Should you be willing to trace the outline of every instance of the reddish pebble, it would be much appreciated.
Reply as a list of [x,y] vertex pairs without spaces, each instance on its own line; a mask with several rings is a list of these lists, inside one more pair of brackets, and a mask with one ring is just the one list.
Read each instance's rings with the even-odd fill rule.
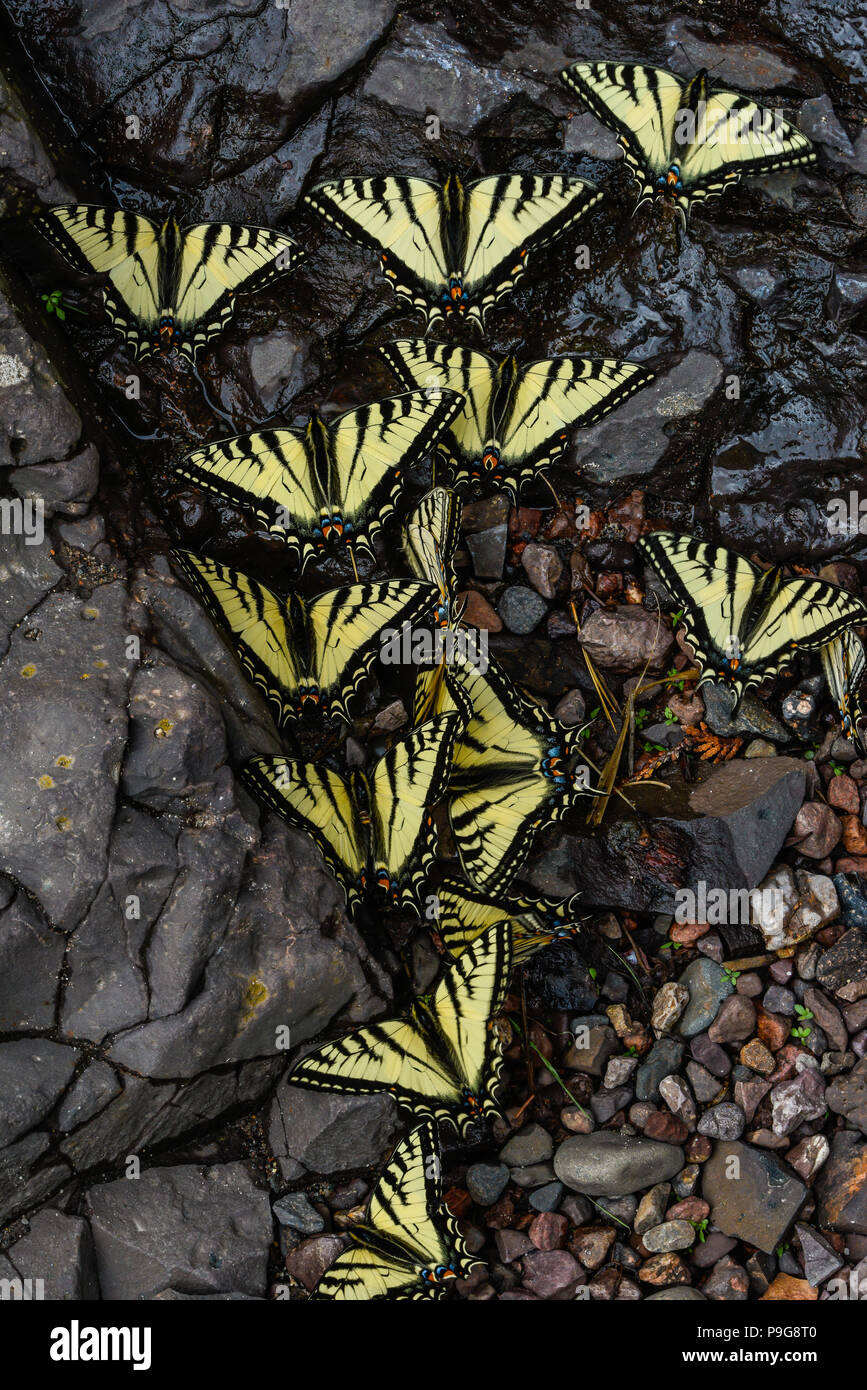
[[680,1219],[691,1221],[701,1221],[710,1216],[710,1205],[699,1197],[692,1196],[682,1200],[668,1209],[665,1215],[665,1221]]
[[463,620],[468,626],[492,632],[502,631],[503,624],[500,618],[491,605],[483,595],[474,590],[462,591],[458,596],[459,602],[466,600],[466,605],[463,611]]
[[860,804],[858,787],[851,777],[846,774],[832,777],[827,787],[827,799],[829,804],[840,811],[857,815],[860,809]]
[[649,1117],[644,1127],[644,1133],[646,1137],[677,1145],[683,1144],[687,1140],[689,1132],[685,1123],[673,1115],[663,1112],[657,1112]]
[[790,1033],[791,1023],[783,1016],[769,1012],[761,1007],[757,1007],[757,1033],[759,1038],[771,1052],[777,1052],[785,1043]]
[[685,1157],[689,1163],[701,1163],[707,1161],[713,1151],[713,1144],[709,1137],[702,1135],[692,1135],[687,1142],[685,1149]]
[[564,1248],[569,1224],[566,1216],[555,1212],[543,1212],[536,1216],[531,1223],[528,1230],[529,1239],[537,1250],[544,1251],[552,1251]]
[[670,939],[683,945],[690,945],[711,931],[708,923],[675,923],[670,929],[669,933]]
[[843,845],[849,854],[860,856],[867,854],[867,828],[862,823],[858,814],[846,814],[842,816],[843,826]]

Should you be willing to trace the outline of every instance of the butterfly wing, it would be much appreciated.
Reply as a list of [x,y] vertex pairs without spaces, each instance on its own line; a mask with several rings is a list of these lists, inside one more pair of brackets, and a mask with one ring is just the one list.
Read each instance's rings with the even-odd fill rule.
[[808,138],[783,121],[775,122],[771,112],[762,112],[751,99],[733,92],[718,92],[709,96],[701,120],[697,123],[696,136],[680,165],[681,177],[687,197],[691,200],[702,200],[720,195],[729,184],[740,179],[815,161],[816,153]]
[[347,539],[370,550],[369,539],[393,511],[407,471],[433,449],[440,435],[462,407],[462,398],[453,392],[442,391],[436,399],[421,391],[411,391],[344,413],[330,428],[330,446],[335,477],[334,487]]
[[850,629],[821,648],[821,659],[828,686],[839,711],[844,734],[855,742],[856,746],[863,752],[864,742],[860,727],[863,716],[860,700],[860,690],[865,670],[865,650],[860,638]]
[[237,293],[253,293],[294,267],[304,253],[301,247],[287,234],[260,226],[223,223],[204,223],[185,227],[180,238],[178,276],[173,307],[177,349],[194,360],[199,349],[219,332],[233,313]]
[[492,395],[498,372],[497,363],[485,355],[465,348],[428,343],[424,340],[401,340],[381,347],[380,351],[399,379],[409,386],[417,385],[431,392],[450,389],[463,396],[464,404],[438,442],[437,450],[448,462],[453,471],[455,487],[464,485],[464,475],[470,467],[480,468],[486,440],[491,436],[490,415]]
[[861,600],[822,580],[801,577],[780,580],[773,587],[747,637],[742,654],[743,667],[749,674],[746,685],[759,683],[790,664],[795,649],[809,651],[818,649],[853,625],[867,622],[867,607]]
[[514,381],[503,417],[492,424],[497,446],[496,482],[516,500],[523,486],[563,453],[570,428],[587,427],[617,408],[626,399],[654,378],[654,373],[638,364],[626,361],[571,358],[566,357],[516,365]]
[[371,779],[371,826],[374,881],[393,903],[411,908],[420,913],[419,892],[435,857],[436,833],[429,810],[444,795],[451,767],[455,738],[461,723],[459,716],[453,714],[426,722],[394,744],[375,766]]
[[343,887],[350,910],[354,910],[360,900],[360,889],[367,867],[367,838],[350,791],[344,779],[324,765],[276,757],[257,757],[241,768],[241,779],[261,802],[293,827],[304,831],[314,840],[329,867]]
[[87,205],[70,205],[49,209],[39,218],[38,227],[47,238],[75,268],[84,273],[108,274],[110,281],[103,293],[105,307],[114,327],[140,357],[152,350],[150,339],[158,328],[160,313],[160,284],[161,258],[158,229],[149,219],[119,210]]
[[666,174],[671,161],[676,117],[683,104],[684,86],[679,80],[663,70],[631,63],[599,62],[575,63],[561,73],[561,79],[581,97],[591,112],[607,127],[615,132],[624,151],[627,164],[639,187],[639,204],[658,194],[657,180]]
[[299,716],[302,698],[318,698],[318,686],[309,669],[303,602],[297,598],[282,599],[247,575],[208,558],[201,558],[188,551],[173,551],[172,561],[202,603],[216,627],[226,636],[247,675],[272,704],[280,727]]
[[448,256],[443,237],[443,200],[441,187],[425,179],[397,177],[350,178],[317,185],[305,198],[306,203],[351,239],[379,252],[382,269],[397,294],[408,300],[413,307],[426,312],[430,300],[438,298],[446,282],[448,271]]
[[349,706],[381,650],[381,633],[387,628],[412,624],[431,615],[436,602],[436,591],[428,584],[405,580],[355,584],[332,590],[313,601],[308,607],[309,643],[316,680],[325,707],[350,722]]
[[[569,229],[603,197],[601,192],[580,179],[551,175],[512,174],[485,178],[468,185],[465,192],[465,229],[462,264],[448,269],[462,271],[462,282],[467,299],[466,315],[481,326],[488,308],[512,289],[536,252]],[[441,310],[435,308],[430,317],[442,317]]]
[[172,469],[173,476],[180,482],[190,482],[202,490],[252,515],[285,543],[291,554],[301,559],[302,565],[317,552],[311,538],[320,522],[323,509],[322,486],[314,470],[312,454],[306,436],[295,429],[279,429],[239,436],[215,442],[193,452]]
[[455,491],[438,486],[424,496],[408,519],[403,530],[403,549],[408,563],[416,578],[439,587],[443,600],[449,600],[455,585],[453,561],[460,527],[461,505]]
[[490,898],[459,879],[447,878],[437,888],[438,911],[437,928],[450,955],[457,956],[489,927],[505,920],[510,927],[514,962],[518,964],[558,937],[576,935],[581,925],[575,919],[578,894],[567,900],[558,900],[543,896],[528,894],[503,900]]
[[388,1093],[404,1108],[417,1115],[451,1123],[453,1111],[460,1108],[463,1100],[460,1083],[449,1062],[435,1051],[424,1024],[413,1015],[367,1025],[311,1052],[297,1063],[291,1073],[291,1083],[302,1087],[356,1095]]
[[638,540],[638,548],[664,582],[683,611],[684,633],[702,668],[701,683],[727,678],[727,663],[743,649],[746,620],[760,572],[752,563],[733,552],[699,541],[692,537],[668,532],[653,532]]

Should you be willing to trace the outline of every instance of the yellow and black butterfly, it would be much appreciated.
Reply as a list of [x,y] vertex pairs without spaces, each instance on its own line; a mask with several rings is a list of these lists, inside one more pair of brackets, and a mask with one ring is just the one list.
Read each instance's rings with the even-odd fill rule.
[[456,667],[450,675],[470,697],[474,714],[457,739],[449,791],[449,819],[464,874],[479,891],[491,897],[505,890],[523,865],[538,831],[573,809],[581,795],[592,794],[588,769],[583,764],[572,770],[567,765],[577,747],[580,729],[563,727],[517,689],[492,661],[484,674],[468,665]]
[[437,591],[430,584],[401,579],[352,585],[331,590],[310,601],[291,593],[284,599],[242,572],[187,551],[173,551],[171,559],[205,607],[213,622],[226,636],[248,677],[269,699],[281,728],[311,709],[350,721],[349,707],[381,650],[380,632],[390,624],[430,620],[437,605]]
[[860,698],[860,689],[865,671],[865,650],[860,638],[850,629],[821,648],[821,659],[828,686],[839,710],[844,735],[851,740],[862,753],[867,752],[861,724],[864,716]]
[[746,692],[789,665],[796,650],[818,650],[853,626],[867,621],[867,607],[861,600],[824,581],[806,577],[786,578],[778,567],[763,572],[745,558],[727,549],[671,532],[654,532],[639,539],[637,547],[666,585],[683,614],[684,635],[701,667],[699,685],[720,679],[735,692],[734,713]]
[[514,174],[488,177],[465,184],[453,173],[443,185],[418,177],[349,177],[316,186],[304,199],[310,206],[352,240],[379,252],[383,271],[397,293],[427,317],[429,325],[446,317],[465,318],[482,326],[487,309],[513,288],[534,252],[574,225],[603,195],[581,179],[551,175]]
[[456,1222],[442,1203],[440,1154],[433,1125],[429,1121],[413,1129],[396,1147],[371,1195],[365,1221],[348,1229],[352,1247],[340,1255],[324,1274],[310,1297],[346,1301],[386,1299],[394,1301],[443,1298],[458,1278],[467,1278],[481,1262],[470,1256]]
[[418,997],[407,1015],[366,1025],[308,1054],[290,1071],[289,1084],[347,1094],[387,1093],[414,1115],[433,1119],[463,1134],[475,1121],[500,1112],[496,1102],[502,1068],[501,1045],[492,1021],[503,1007],[512,960],[509,923],[501,922],[489,927],[446,967],[432,994]]
[[172,470],[174,476],[251,513],[287,546],[302,567],[337,544],[373,553],[369,540],[393,512],[408,469],[433,448],[441,432],[461,407],[462,399],[453,392],[441,392],[435,401],[418,390],[345,412],[329,422],[314,414],[304,429],[271,429],[216,442],[192,453]]
[[417,340],[403,340],[382,346],[379,350],[404,385],[459,391],[466,404],[441,437],[436,450],[447,462],[455,489],[476,492],[484,487],[505,490],[515,502],[523,488],[563,454],[571,427],[589,427],[654,378],[652,370],[628,361],[563,357],[521,364],[512,356],[498,362],[479,352]]
[[351,912],[356,910],[369,887],[390,907],[407,907],[421,915],[419,892],[434,859],[437,839],[430,809],[444,795],[460,720],[455,714],[429,721],[396,741],[374,766],[369,776],[357,769],[348,780],[324,764],[277,757],[257,757],[243,767],[241,778],[262,802],[291,825],[311,835],[343,889]]
[[579,894],[567,900],[558,900],[542,895],[527,894],[503,899],[493,899],[475,890],[471,885],[449,876],[439,884],[436,891],[436,926],[443,943],[451,956],[458,956],[490,926],[505,921],[510,927],[514,964],[520,964],[557,939],[575,939],[583,923],[575,917]]
[[580,95],[592,113],[617,135],[639,191],[636,207],[660,197],[674,205],[685,228],[691,205],[721,195],[725,188],[741,179],[815,161],[816,154],[808,138],[780,119],[778,113],[760,109],[751,98],[732,92],[711,90],[704,69],[688,83],[660,69],[627,62],[578,62],[560,73],[564,82]]
[[103,294],[105,308],[116,330],[139,359],[169,347],[194,360],[200,348],[221,331],[234,312],[237,293],[253,293],[293,267],[304,252],[286,233],[258,226],[226,223],[203,223],[181,228],[173,217],[160,224],[134,213],[91,205],[69,205],[48,209],[38,218],[38,228],[72,266],[84,273],[108,274],[108,281]]

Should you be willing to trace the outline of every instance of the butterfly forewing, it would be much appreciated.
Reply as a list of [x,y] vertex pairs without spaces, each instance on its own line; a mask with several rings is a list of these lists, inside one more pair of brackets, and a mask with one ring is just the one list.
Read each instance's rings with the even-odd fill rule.
[[343,888],[351,909],[360,898],[359,884],[367,865],[368,851],[367,837],[349,788],[343,778],[324,765],[279,757],[260,757],[252,760],[241,769],[242,780],[266,806],[295,828],[301,829],[312,838]]

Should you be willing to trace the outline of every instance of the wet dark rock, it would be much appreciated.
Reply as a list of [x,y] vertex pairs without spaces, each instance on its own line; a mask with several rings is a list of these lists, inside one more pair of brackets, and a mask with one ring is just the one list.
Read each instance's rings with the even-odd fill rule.
[[[773,759],[735,760],[720,767],[689,791],[655,789],[645,802],[640,788],[633,786],[629,791],[647,818],[641,823],[611,815],[593,838],[564,834],[557,847],[530,861],[527,878],[541,891],[560,897],[580,889],[584,903],[607,907],[622,906],[641,911],[675,912],[678,891],[703,882],[723,891],[756,887],[776,856],[803,798],[804,763],[783,757]],[[756,940],[752,928],[731,924],[720,927],[730,946],[746,946]]]
[[269,1143],[285,1180],[290,1180],[306,1169],[316,1173],[340,1172],[354,1168],[365,1168],[379,1163],[388,1147],[399,1135],[399,1127],[395,1103],[387,1096],[347,1097],[293,1087],[284,1077],[278,1086],[271,1107],[268,1124]]
[[386,46],[379,54],[364,83],[363,94],[423,118],[433,112],[445,128],[466,133],[502,108],[518,93],[541,95],[542,89],[526,79],[520,80],[502,68],[481,66],[461,43],[445,33],[439,24],[423,24],[407,17],[400,20]]
[[711,1221],[723,1233],[746,1241],[764,1251],[772,1252],[783,1238],[802,1207],[806,1193],[804,1185],[769,1153],[751,1145],[736,1141],[719,1141],[702,1171],[702,1195],[712,1205]]
[[683,360],[627,400],[618,411],[582,432],[570,456],[589,478],[600,487],[642,482],[652,475],[669,447],[671,424],[698,414],[716,391],[722,378],[722,365],[716,357],[705,351],[695,350],[687,353]]
[[158,1168],[143,1172],[135,1182],[123,1179],[90,1189],[85,1202],[94,1242],[101,1291],[104,1299],[145,1300],[170,1287],[180,1292],[238,1292],[261,1297],[265,1292],[268,1248],[273,1234],[268,1192],[255,1185],[244,1163],[230,1163],[208,1168],[189,1166]]
[[815,1191],[817,1202],[817,1221],[822,1228],[847,1233],[867,1234],[867,1145],[858,1134],[850,1131],[837,1131],[831,1139],[830,1153],[815,1182]]
[[[396,8],[388,0],[365,0],[339,12],[327,12],[306,0],[292,8],[292,24],[286,24],[286,11],[273,5],[260,12],[248,4],[219,3],[203,12],[188,9],[173,11],[152,4],[121,18],[113,11],[97,12],[82,24],[38,12],[24,0],[9,7],[13,22],[26,23],[28,43],[48,86],[66,115],[79,127],[88,127],[106,162],[147,184],[149,175],[180,178],[185,187],[205,185],[212,177],[235,173],[266,157],[363,58],[385,32]],[[143,139],[126,139],[126,115],[138,115]]]
[[467,535],[467,543],[473,562],[473,567],[476,577],[481,579],[498,580],[502,578],[505,559],[508,529],[504,522],[496,526]]
[[623,1196],[672,1178],[683,1165],[683,1151],[678,1147],[639,1136],[619,1135],[608,1130],[590,1135],[573,1135],[558,1146],[554,1156],[554,1167],[557,1177],[570,1189],[594,1196],[599,1195]]
[[505,590],[497,606],[497,612],[505,626],[509,631],[518,635],[527,635],[535,629],[547,611],[547,605],[540,595],[530,588],[512,585]]
[[844,1115],[851,1126],[856,1126],[867,1136],[867,1058],[862,1058],[854,1067],[848,1076],[839,1076],[830,1085],[825,1094],[829,1109],[838,1114]]
[[23,1280],[42,1281],[44,1299],[54,1301],[93,1301],[100,1297],[94,1248],[89,1225],[82,1217],[47,1208],[35,1213],[30,1219],[25,1234],[8,1246],[0,1256],[0,1280]]

